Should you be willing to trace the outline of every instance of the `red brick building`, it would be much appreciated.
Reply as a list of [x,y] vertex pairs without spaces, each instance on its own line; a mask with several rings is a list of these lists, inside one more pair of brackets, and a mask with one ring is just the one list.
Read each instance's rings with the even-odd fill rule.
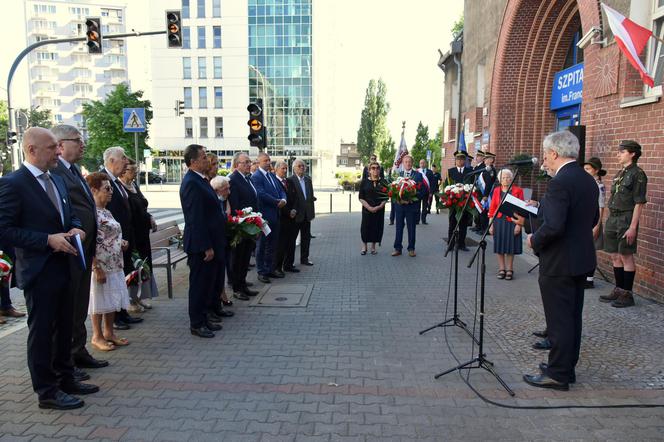
[[[639,163],[649,177],[648,201],[640,222],[635,293],[664,302],[664,108],[661,85],[652,89],[644,85],[637,72],[619,51],[598,0],[489,0],[482,2],[465,0],[463,37],[454,42],[450,51],[441,56],[438,64],[445,72],[445,124],[443,168],[450,167],[460,127],[464,130],[466,146],[471,155],[478,147],[497,153],[497,164],[507,163],[515,154],[524,152],[541,158],[541,141],[547,133],[569,126],[585,126],[585,157],[599,156],[608,172],[604,179],[607,189],[618,170],[616,148],[622,139],[636,139],[645,149]],[[605,0],[606,4],[659,35],[664,35],[664,0]],[[653,39],[641,58],[649,69],[664,52],[662,46]],[[530,176],[523,179],[522,184],[534,188],[535,195],[542,195],[544,185]],[[608,254],[600,252],[600,265],[607,275],[612,275]],[[590,42],[582,50],[577,43],[587,35]],[[659,72],[664,68],[664,63],[660,63]]]

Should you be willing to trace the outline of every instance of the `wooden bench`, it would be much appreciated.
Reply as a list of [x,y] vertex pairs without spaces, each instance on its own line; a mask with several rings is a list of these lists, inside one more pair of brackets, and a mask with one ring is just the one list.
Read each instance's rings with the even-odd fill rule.
[[150,234],[150,238],[152,250],[159,253],[153,255],[152,263],[154,268],[165,268],[167,272],[168,296],[171,300],[173,296],[172,271],[175,267],[177,263],[187,258],[187,255],[182,248],[181,239],[181,231],[176,221],[171,221],[158,226],[158,230]]

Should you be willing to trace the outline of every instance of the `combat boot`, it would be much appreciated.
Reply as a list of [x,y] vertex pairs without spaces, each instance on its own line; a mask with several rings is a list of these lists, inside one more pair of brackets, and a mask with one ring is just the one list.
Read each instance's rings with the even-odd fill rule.
[[617,299],[612,302],[611,304],[613,307],[620,308],[630,307],[635,305],[634,297],[631,291],[623,290],[621,288],[621,292]]
[[615,287],[613,291],[610,294],[606,295],[600,295],[599,298],[600,302],[608,303],[614,301],[618,298],[622,291],[624,291],[623,289],[616,287]]

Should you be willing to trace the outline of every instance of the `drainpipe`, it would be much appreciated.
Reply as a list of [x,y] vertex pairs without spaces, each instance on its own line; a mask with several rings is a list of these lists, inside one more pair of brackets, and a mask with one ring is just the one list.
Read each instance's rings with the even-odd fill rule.
[[462,92],[463,88],[462,71],[462,67],[461,62],[457,54],[455,54],[453,59],[457,67],[457,78],[459,83],[458,92],[458,105],[457,124],[456,143],[456,150],[459,150],[460,142],[460,134],[462,126],[461,120],[462,110]]

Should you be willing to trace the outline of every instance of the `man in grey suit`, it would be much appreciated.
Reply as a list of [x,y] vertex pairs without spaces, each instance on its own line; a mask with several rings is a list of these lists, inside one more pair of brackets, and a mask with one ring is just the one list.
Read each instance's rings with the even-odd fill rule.
[[[305,174],[306,168],[304,161],[298,159],[293,162],[293,169],[294,175],[288,178],[296,191],[297,197],[296,208],[296,216],[295,220],[297,228],[295,236],[299,230],[300,238],[300,261],[302,265],[312,266],[314,264],[309,259],[309,251],[311,236],[311,222],[315,217],[315,209],[314,204],[315,200],[311,178]],[[286,262],[286,268],[293,268],[294,260],[294,256],[288,256]]]
[[100,368],[108,365],[108,361],[98,360],[92,357],[85,347],[87,339],[87,333],[85,323],[87,316],[90,289],[92,260],[95,253],[97,232],[96,209],[92,194],[76,163],[82,159],[85,147],[85,141],[77,128],[70,125],[58,125],[51,130],[57,141],[61,154],[55,167],[50,172],[61,177],[65,183],[70,196],[73,212],[79,219],[86,234],[83,246],[86,262],[85,271],[78,265],[71,265],[70,291],[74,299],[72,342],[72,356],[75,367],[74,376],[78,381],[90,378],[81,368]]

